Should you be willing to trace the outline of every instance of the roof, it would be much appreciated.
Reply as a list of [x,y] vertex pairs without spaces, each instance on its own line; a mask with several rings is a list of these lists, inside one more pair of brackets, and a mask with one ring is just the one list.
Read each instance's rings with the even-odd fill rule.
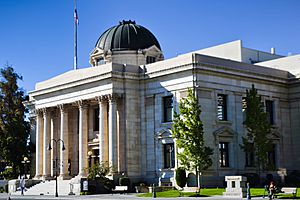
[[156,38],[149,30],[142,26],[135,23],[136,22],[131,20],[127,21],[123,20],[119,25],[111,27],[102,34],[99,38],[95,46],[101,49],[106,50],[136,50],[145,49],[150,47],[154,45],[161,50],[160,46]]

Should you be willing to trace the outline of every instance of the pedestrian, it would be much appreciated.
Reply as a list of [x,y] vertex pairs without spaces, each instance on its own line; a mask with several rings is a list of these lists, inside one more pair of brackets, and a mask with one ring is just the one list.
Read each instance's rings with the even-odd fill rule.
[[21,191],[21,195],[24,195],[25,185],[25,178],[23,174],[20,179],[20,185]]
[[274,199],[274,195],[276,191],[276,186],[274,182],[275,181],[271,181],[269,185],[269,199],[271,199],[269,200]]

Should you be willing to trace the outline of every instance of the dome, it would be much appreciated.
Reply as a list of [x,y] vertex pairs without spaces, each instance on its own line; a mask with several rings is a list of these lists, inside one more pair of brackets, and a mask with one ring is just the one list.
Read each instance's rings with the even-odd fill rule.
[[135,21],[123,21],[118,25],[110,28],[103,33],[98,40],[95,46],[105,51],[111,50],[115,51],[130,50],[137,50],[146,49],[154,45],[161,50],[160,46],[157,40],[153,34],[149,30],[142,26],[136,24]]

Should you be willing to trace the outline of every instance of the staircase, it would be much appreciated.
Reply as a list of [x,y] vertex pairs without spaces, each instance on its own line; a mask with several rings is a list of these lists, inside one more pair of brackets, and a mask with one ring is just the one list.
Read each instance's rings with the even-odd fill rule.
[[[55,195],[55,187],[56,183],[55,180],[52,180],[48,181],[42,182],[31,187],[26,190],[28,191],[25,191],[25,195]],[[59,180],[57,181],[58,195],[68,195],[70,191],[70,180]],[[18,191],[12,194],[20,194],[20,191]],[[72,191],[76,194],[77,194],[76,191]]]

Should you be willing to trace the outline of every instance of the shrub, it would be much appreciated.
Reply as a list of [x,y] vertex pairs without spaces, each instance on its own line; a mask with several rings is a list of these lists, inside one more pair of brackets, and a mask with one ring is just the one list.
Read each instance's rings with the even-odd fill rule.
[[2,173],[3,177],[8,180],[9,180],[13,179],[17,177],[16,173],[14,173],[12,168],[10,167],[9,167],[5,168],[5,169]]
[[185,168],[181,167],[180,167],[176,169],[176,182],[179,187],[183,188],[186,184],[187,180],[186,176],[186,172]]
[[119,180],[119,185],[122,186],[129,186],[130,184],[130,179],[127,177],[120,177]]
[[296,187],[294,186],[300,187],[300,171],[298,171],[296,170],[291,172],[286,176],[285,181],[288,186],[291,186]]
[[96,180],[96,179],[104,177],[109,173],[110,169],[105,163],[99,163],[101,164],[97,164],[92,166],[88,169],[89,173],[87,178],[90,180]]

